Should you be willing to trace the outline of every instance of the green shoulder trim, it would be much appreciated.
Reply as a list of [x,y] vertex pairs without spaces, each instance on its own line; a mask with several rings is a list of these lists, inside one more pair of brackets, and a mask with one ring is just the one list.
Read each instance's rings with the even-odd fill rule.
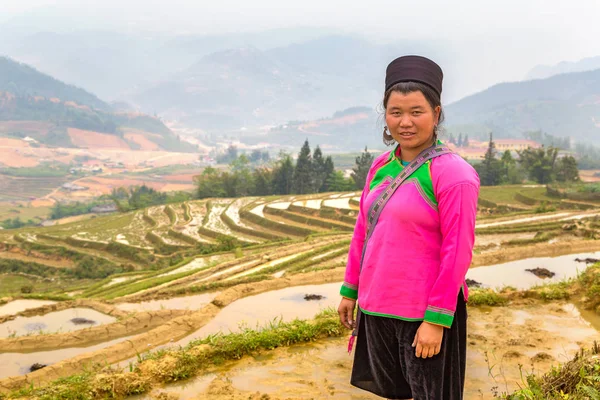
[[[412,174],[410,178],[406,180],[403,184],[413,183],[421,196],[434,210],[437,210],[437,201],[434,192],[430,168],[431,164],[431,160],[429,160]],[[396,150],[393,150],[390,154],[388,161],[376,171],[369,185],[369,190],[371,191],[378,186],[390,182],[397,177],[404,168],[401,161],[396,155]]]

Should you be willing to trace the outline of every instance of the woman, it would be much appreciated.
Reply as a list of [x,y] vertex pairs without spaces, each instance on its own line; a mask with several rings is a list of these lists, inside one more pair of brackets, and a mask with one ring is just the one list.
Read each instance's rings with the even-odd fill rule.
[[[385,92],[383,102],[386,126],[383,135],[385,144],[397,143],[396,147],[376,158],[370,168],[360,202],[360,209],[351,244],[344,282],[340,292],[343,297],[338,310],[341,322],[358,335],[351,381],[352,385],[389,399],[439,400],[462,400],[464,383],[466,348],[466,308],[467,290],[465,276],[471,261],[479,184],[478,176],[472,167],[459,156],[446,149],[437,140],[437,127],[443,120],[441,97],[443,73],[437,64],[423,57],[405,56],[395,60],[387,67]],[[357,321],[352,321],[357,300],[359,307]]]

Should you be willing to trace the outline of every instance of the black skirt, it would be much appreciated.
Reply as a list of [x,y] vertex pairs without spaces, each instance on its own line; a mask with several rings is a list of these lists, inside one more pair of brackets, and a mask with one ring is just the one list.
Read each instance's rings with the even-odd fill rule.
[[351,379],[352,385],[388,399],[441,400],[461,400],[463,396],[466,364],[467,314],[466,305],[462,291],[458,297],[456,310],[452,326],[444,331],[440,354],[430,358],[424,359],[415,357],[415,349],[412,345],[416,332],[422,321],[412,322],[391,318],[367,315],[363,313],[360,319],[359,334],[357,340]]

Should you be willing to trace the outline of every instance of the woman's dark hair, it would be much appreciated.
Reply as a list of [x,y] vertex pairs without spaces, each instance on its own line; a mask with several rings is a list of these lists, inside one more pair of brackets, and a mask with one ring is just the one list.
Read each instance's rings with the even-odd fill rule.
[[[430,106],[434,109],[440,105],[440,112],[438,125],[444,121],[444,112],[441,103],[440,97],[436,91],[428,85],[418,82],[408,81],[410,82],[403,82],[397,83],[387,90],[384,95],[383,104],[384,112],[387,108],[387,104],[392,92],[398,92],[404,94],[408,94],[414,92],[419,91],[423,94]],[[383,140],[384,144],[389,145],[395,143],[393,137],[387,133],[387,130],[383,130]],[[437,125],[434,129],[434,140],[437,141],[438,128]]]

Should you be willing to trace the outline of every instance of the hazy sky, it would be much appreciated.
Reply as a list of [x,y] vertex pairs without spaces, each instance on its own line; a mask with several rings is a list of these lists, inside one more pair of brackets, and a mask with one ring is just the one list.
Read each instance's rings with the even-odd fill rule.
[[[344,32],[357,33],[379,42],[392,42],[397,39],[419,39],[438,40],[448,45],[449,51],[454,52],[469,60],[473,67],[468,73],[486,75],[481,84],[522,79],[526,72],[538,64],[554,64],[561,61],[575,61],[585,57],[600,56],[600,0],[438,0],[412,1],[398,0],[389,1],[377,0],[305,0],[301,1],[269,0],[219,0],[213,1],[169,0],[0,0],[0,22],[31,19],[51,23],[53,19],[60,27],[115,29],[132,32],[140,30],[173,33],[218,33],[251,31],[298,26],[328,27]],[[65,18],[70,18],[70,23],[64,23]]]

